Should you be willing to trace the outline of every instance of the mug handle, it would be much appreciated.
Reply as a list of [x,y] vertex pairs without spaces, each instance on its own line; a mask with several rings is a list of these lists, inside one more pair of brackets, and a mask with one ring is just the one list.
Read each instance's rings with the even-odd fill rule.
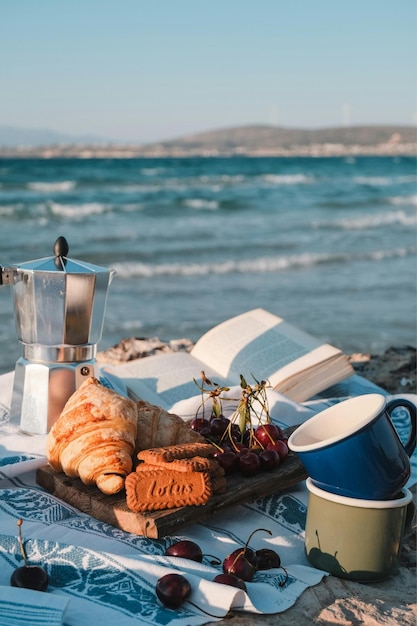
[[411,431],[408,440],[404,445],[405,451],[410,458],[416,446],[417,438],[417,428],[416,421],[417,412],[416,405],[410,401],[406,399],[399,398],[388,401],[386,405],[386,410],[391,419],[391,413],[395,408],[399,407],[403,407],[408,409],[410,418],[411,426]]

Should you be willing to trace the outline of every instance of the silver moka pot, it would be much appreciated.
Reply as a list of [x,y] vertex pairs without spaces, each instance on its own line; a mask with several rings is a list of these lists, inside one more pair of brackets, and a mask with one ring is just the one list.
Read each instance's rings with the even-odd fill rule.
[[8,283],[11,287],[17,336],[22,346],[22,356],[16,361],[10,420],[15,423],[20,421],[20,428],[27,433],[47,433],[60,414],[67,400],[88,376],[97,376],[96,354],[97,345],[101,339],[108,289],[115,271],[68,258],[68,244],[64,237],[59,237],[55,243],[53,256],[23,263],[17,266],[0,267],[0,285]]

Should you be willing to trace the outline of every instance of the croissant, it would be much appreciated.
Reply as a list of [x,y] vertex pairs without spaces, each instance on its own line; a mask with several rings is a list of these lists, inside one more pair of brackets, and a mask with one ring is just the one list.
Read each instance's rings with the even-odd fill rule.
[[135,453],[150,448],[168,446],[181,443],[206,442],[205,438],[192,429],[182,418],[159,407],[142,400],[137,400],[136,404],[138,411],[138,426]]
[[47,435],[46,446],[46,455],[51,468],[58,472],[63,472],[70,477],[79,477],[83,483],[90,485],[95,484],[104,494],[116,494],[124,488],[125,478],[132,470],[137,428],[138,410],[135,402],[102,385],[96,378],[89,378],[74,392],[65,405],[59,417]]

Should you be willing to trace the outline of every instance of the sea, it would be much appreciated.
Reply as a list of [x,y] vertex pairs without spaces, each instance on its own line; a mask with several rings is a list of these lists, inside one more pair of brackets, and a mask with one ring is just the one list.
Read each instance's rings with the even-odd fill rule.
[[[109,290],[99,350],[104,350],[128,337],[159,337],[162,341],[185,338],[195,341],[213,326],[230,317],[256,307],[265,308],[307,332],[346,351],[379,353],[394,345],[416,345],[416,225],[417,191],[416,160],[413,156],[272,158],[235,156],[228,157],[65,159],[0,159],[0,265],[4,267],[51,256],[56,238],[63,235],[69,243],[69,258],[115,269]],[[17,340],[10,286],[0,287],[0,373],[12,370],[22,350]]]

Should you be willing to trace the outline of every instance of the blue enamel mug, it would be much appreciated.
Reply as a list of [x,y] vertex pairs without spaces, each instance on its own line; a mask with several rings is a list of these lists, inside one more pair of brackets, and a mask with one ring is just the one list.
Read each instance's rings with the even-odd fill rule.
[[[378,500],[390,499],[396,496],[406,483],[411,473],[410,458],[416,446],[416,405],[407,399],[397,398],[388,401],[382,394],[366,394],[340,402],[322,411],[302,424],[293,432],[288,441],[289,448],[298,455],[308,475],[319,488],[332,493],[354,498]],[[409,436],[407,442],[403,445],[391,419],[391,413],[397,407],[407,408],[410,422]]]

